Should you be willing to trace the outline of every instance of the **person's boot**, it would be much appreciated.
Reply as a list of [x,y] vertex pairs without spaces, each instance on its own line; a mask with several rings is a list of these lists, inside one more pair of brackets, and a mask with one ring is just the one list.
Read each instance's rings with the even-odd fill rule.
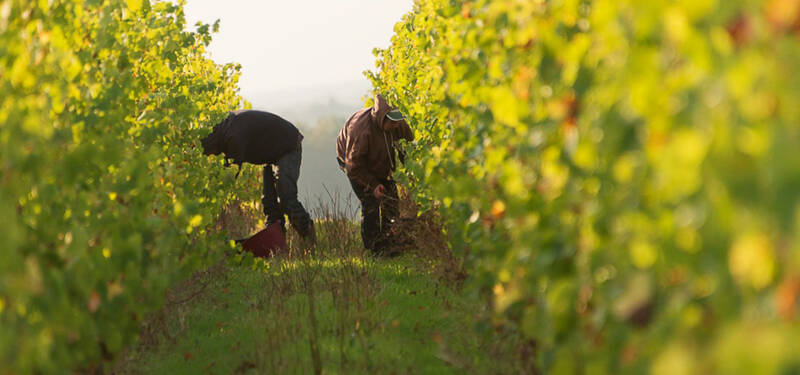
[[314,248],[316,245],[316,238],[315,227],[313,221],[310,221],[308,225],[303,232],[299,232],[298,230],[298,234],[300,234],[301,240],[301,245],[305,248]]
[[309,225],[309,227],[307,235],[307,239],[311,247],[315,247],[316,245],[316,237],[315,226],[312,220]]
[[387,235],[387,233],[382,233],[379,237],[374,243],[372,248],[370,249],[373,255],[374,256],[380,258],[392,258],[402,254],[401,253],[400,248],[394,244],[390,236]]

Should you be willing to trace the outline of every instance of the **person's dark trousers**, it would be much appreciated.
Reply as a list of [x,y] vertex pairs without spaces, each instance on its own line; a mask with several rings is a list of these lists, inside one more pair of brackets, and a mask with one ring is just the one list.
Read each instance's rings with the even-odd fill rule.
[[269,224],[279,220],[285,232],[285,218],[284,214],[288,216],[292,226],[303,238],[312,235],[313,223],[309,214],[297,198],[297,183],[300,171],[302,150],[300,147],[280,158],[276,164],[266,164],[263,169],[262,205]]
[[362,218],[361,229],[362,240],[365,247],[374,253],[379,253],[384,250],[391,240],[391,229],[399,215],[398,201],[398,194],[396,183],[391,180],[385,180],[381,182],[385,186],[386,197],[380,200],[374,197],[372,191],[368,191],[364,186],[351,179],[350,182],[355,193],[361,204],[361,216]]

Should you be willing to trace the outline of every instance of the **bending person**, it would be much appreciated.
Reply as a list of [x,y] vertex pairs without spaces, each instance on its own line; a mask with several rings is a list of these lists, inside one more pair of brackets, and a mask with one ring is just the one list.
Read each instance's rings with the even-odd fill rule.
[[241,168],[243,162],[259,165],[263,164],[263,186],[261,200],[268,224],[279,222],[285,234],[286,215],[292,226],[304,240],[315,243],[315,233],[312,219],[297,197],[297,182],[299,178],[302,155],[302,135],[296,127],[285,119],[268,112],[252,110],[238,110],[230,113],[227,118],[215,126],[211,134],[201,140],[205,155],[225,154],[226,161],[230,159]]

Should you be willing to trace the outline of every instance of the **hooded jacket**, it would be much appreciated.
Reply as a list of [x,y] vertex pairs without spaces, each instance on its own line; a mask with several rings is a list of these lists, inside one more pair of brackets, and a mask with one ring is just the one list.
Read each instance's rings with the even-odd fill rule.
[[396,167],[397,140],[403,139],[413,141],[413,134],[406,121],[401,121],[400,127],[392,131],[385,131],[382,126],[385,115],[392,109],[382,96],[376,94],[373,107],[359,110],[346,121],[337,138],[337,158],[345,167],[348,178],[363,186],[369,191],[382,182],[390,178]]
[[234,163],[240,166],[245,162],[256,164],[277,163],[281,157],[298,148],[303,137],[295,126],[286,120],[272,113],[254,110],[239,110],[230,113],[228,117],[214,127],[212,133],[200,141],[205,154],[224,154],[226,159],[232,159]]

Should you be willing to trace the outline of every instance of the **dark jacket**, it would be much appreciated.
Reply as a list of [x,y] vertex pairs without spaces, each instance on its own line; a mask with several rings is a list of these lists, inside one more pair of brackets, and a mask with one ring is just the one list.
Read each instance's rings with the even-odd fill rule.
[[345,166],[345,170],[349,178],[369,190],[390,177],[395,169],[396,165],[396,159],[397,141],[401,139],[413,141],[413,132],[404,120],[399,128],[393,131],[384,131],[381,125],[386,114],[392,109],[380,95],[376,95],[373,107],[359,110],[346,121],[337,138],[337,159]]
[[240,165],[245,162],[253,164],[274,164],[283,156],[299,148],[303,137],[295,126],[286,120],[272,113],[254,110],[239,110],[230,113],[228,117],[214,127],[212,132],[201,141],[205,155],[223,153],[226,159],[232,159],[234,163]]

